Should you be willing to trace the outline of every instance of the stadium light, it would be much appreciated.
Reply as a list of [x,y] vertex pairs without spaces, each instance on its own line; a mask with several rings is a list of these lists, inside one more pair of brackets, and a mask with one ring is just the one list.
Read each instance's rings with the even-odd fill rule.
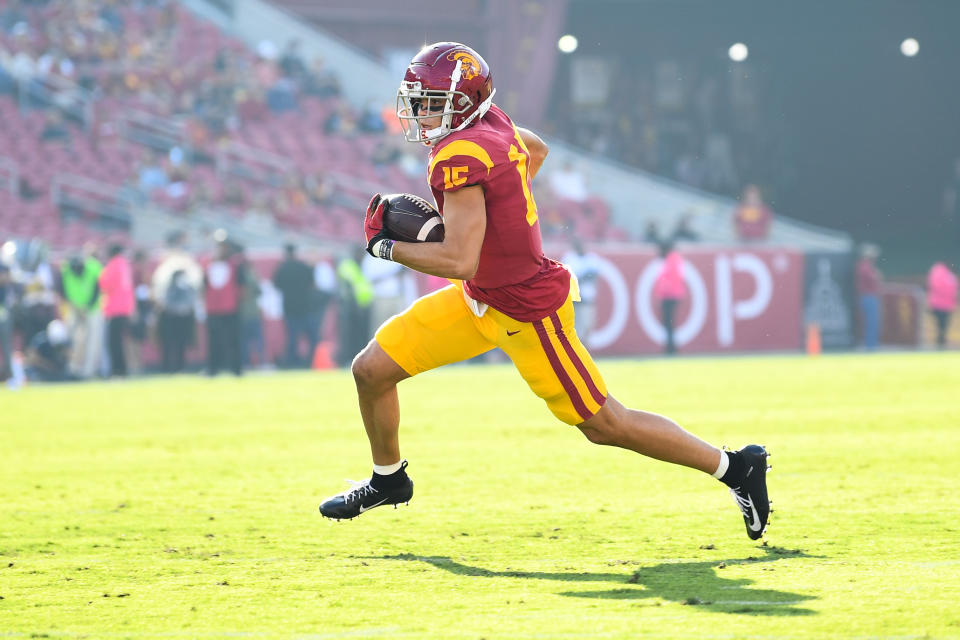
[[578,46],[578,41],[576,37],[569,34],[567,34],[560,37],[557,44],[558,48],[562,53],[569,54],[574,52]]
[[907,57],[914,57],[919,52],[919,42],[913,37],[903,40],[900,46],[900,49],[903,55]]
[[730,46],[728,53],[730,59],[736,62],[741,62],[747,59],[749,54],[748,47],[743,43],[739,42]]

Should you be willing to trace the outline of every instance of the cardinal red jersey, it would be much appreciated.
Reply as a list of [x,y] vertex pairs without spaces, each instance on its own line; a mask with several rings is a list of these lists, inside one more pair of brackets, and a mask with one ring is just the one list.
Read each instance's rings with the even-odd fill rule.
[[474,298],[519,321],[529,322],[547,317],[563,305],[570,290],[570,274],[562,265],[543,256],[536,203],[531,192],[531,180],[528,173],[529,153],[512,122],[502,110],[494,104],[477,123],[461,131],[451,133],[436,144],[430,155],[428,179],[439,209],[443,213],[444,193],[479,184],[484,190],[487,222],[478,268],[474,277],[464,283],[466,291]]

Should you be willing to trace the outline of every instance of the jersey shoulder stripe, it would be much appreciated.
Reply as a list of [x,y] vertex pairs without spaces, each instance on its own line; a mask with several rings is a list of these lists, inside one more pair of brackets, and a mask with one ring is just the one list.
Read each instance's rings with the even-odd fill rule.
[[482,146],[475,142],[468,140],[455,140],[439,149],[430,161],[429,170],[429,174],[432,175],[436,165],[455,156],[465,156],[473,158],[482,163],[486,168],[488,173],[493,168],[494,163],[489,154]]

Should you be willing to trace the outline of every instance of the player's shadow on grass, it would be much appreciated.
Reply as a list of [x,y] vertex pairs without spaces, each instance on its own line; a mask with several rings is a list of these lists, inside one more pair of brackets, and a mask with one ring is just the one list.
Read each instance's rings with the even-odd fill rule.
[[619,583],[624,586],[607,590],[561,591],[559,595],[570,597],[622,600],[635,600],[657,598],[718,612],[778,616],[813,615],[815,611],[797,606],[813,596],[769,589],[751,588],[752,580],[747,578],[726,578],[723,572],[732,565],[769,563],[785,557],[812,558],[801,550],[792,550],[775,547],[764,547],[767,556],[710,561],[665,563],[637,569],[630,573],[584,572],[496,571],[463,564],[446,557],[405,554],[381,556],[381,559],[423,562],[457,575],[473,577],[552,580],[574,583],[596,582]]

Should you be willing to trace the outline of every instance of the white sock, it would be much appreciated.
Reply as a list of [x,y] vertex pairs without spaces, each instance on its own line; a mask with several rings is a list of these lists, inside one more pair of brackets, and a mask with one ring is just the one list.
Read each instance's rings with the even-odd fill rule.
[[721,458],[718,466],[716,471],[711,475],[717,479],[721,479],[728,469],[729,465],[729,460],[728,455],[726,451],[721,451]]
[[390,465],[380,465],[374,464],[373,469],[374,473],[381,475],[390,475],[401,469],[403,461],[402,460]]

